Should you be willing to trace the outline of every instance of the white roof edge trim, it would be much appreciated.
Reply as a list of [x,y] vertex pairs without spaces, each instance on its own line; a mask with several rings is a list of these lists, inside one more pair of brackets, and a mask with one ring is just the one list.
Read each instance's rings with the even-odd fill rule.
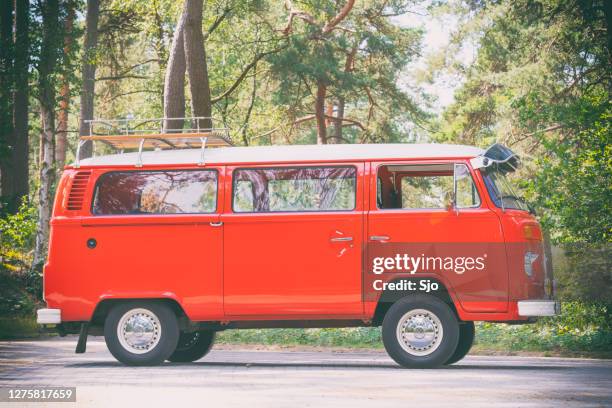
[[470,158],[470,163],[473,169],[478,169],[487,167],[490,163],[488,163],[489,161],[486,157],[482,156],[478,156],[471,159]]
[[[483,154],[484,150],[473,146],[444,144],[339,144],[337,145],[296,145],[210,148],[206,150],[204,154],[206,163],[250,163],[324,161],[370,160],[436,158],[474,158]],[[142,152],[142,162],[144,166],[151,165],[196,164],[201,160],[201,149],[181,149],[177,150],[148,151]],[[81,167],[90,166],[119,166],[136,165],[138,161],[138,152],[127,153],[99,156],[81,160],[79,164]]]

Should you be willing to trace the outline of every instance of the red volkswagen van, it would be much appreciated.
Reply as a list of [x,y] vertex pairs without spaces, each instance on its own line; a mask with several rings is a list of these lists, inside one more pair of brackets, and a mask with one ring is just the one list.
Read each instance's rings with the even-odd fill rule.
[[[104,334],[110,352],[121,362],[132,365],[150,365],[170,361],[195,361],[210,351],[216,331],[245,328],[382,326],[383,343],[390,356],[403,367],[433,367],[457,362],[468,353],[474,338],[474,321],[525,323],[558,313],[559,304],[553,300],[551,267],[541,228],[523,200],[514,193],[505,176],[516,168],[520,160],[508,149],[497,144],[487,150],[466,146],[439,144],[318,145],[208,148],[228,141],[213,131],[174,135],[89,136],[82,139],[100,140],[120,149],[139,149],[133,152],[96,156],[66,167],[58,186],[53,212],[48,260],[44,270],[44,295],[48,308],[37,311],[39,324],[54,324],[61,333],[80,333],[76,352],[84,352],[87,336]],[[157,150],[144,151],[149,144]]]

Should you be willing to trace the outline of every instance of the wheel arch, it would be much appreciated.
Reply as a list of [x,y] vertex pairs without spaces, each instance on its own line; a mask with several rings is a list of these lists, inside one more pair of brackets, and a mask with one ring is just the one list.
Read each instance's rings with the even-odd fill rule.
[[402,290],[400,291],[387,289],[382,292],[377,303],[372,321],[374,325],[381,325],[384,318],[387,312],[395,302],[408,296],[412,296],[418,294],[436,297],[446,303],[451,309],[459,321],[461,320],[452,296],[447,287],[442,280],[432,277],[399,277],[388,282],[395,283],[401,281],[417,281],[417,289],[419,286],[418,282],[422,280],[428,280],[432,283],[437,283],[440,288],[436,291],[427,292],[420,290]]
[[166,296],[167,297],[158,296],[156,297],[105,297],[100,299],[93,312],[90,322],[93,326],[104,326],[104,322],[110,310],[116,305],[133,302],[158,302],[167,305],[176,315],[179,320],[188,317],[178,300],[174,297]]

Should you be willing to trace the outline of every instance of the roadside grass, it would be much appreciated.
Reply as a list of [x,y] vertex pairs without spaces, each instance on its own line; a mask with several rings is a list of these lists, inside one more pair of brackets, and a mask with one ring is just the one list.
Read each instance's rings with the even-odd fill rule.
[[500,354],[509,355],[525,353],[536,353],[546,356],[560,356],[573,357],[612,358],[612,332],[608,330],[601,330],[597,327],[577,328],[565,328],[550,322],[540,322],[528,325],[510,325],[483,322],[477,323],[475,344],[471,352],[473,354]]
[[249,329],[229,330],[218,333],[217,342],[223,344],[246,344],[292,346],[308,346],[354,348],[370,348],[379,349],[383,348],[380,332],[380,329],[375,327],[358,327],[354,328],[326,328],[290,329]]
[[36,338],[41,336],[41,334],[35,318],[27,316],[29,317],[0,317],[0,340],[7,340],[31,338]]

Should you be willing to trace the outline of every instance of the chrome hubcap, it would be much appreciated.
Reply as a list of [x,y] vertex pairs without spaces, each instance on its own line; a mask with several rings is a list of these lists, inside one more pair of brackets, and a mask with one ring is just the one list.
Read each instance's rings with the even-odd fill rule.
[[123,348],[131,353],[138,354],[143,354],[150,351],[157,346],[160,340],[162,330],[160,322],[157,316],[151,310],[140,308],[130,310],[123,315],[119,322],[117,329],[117,333],[119,341]]
[[397,339],[402,348],[411,355],[420,356],[425,356],[434,352],[439,346],[443,337],[443,329],[440,319],[430,311],[422,309],[415,309],[406,313],[399,321],[397,327]]

